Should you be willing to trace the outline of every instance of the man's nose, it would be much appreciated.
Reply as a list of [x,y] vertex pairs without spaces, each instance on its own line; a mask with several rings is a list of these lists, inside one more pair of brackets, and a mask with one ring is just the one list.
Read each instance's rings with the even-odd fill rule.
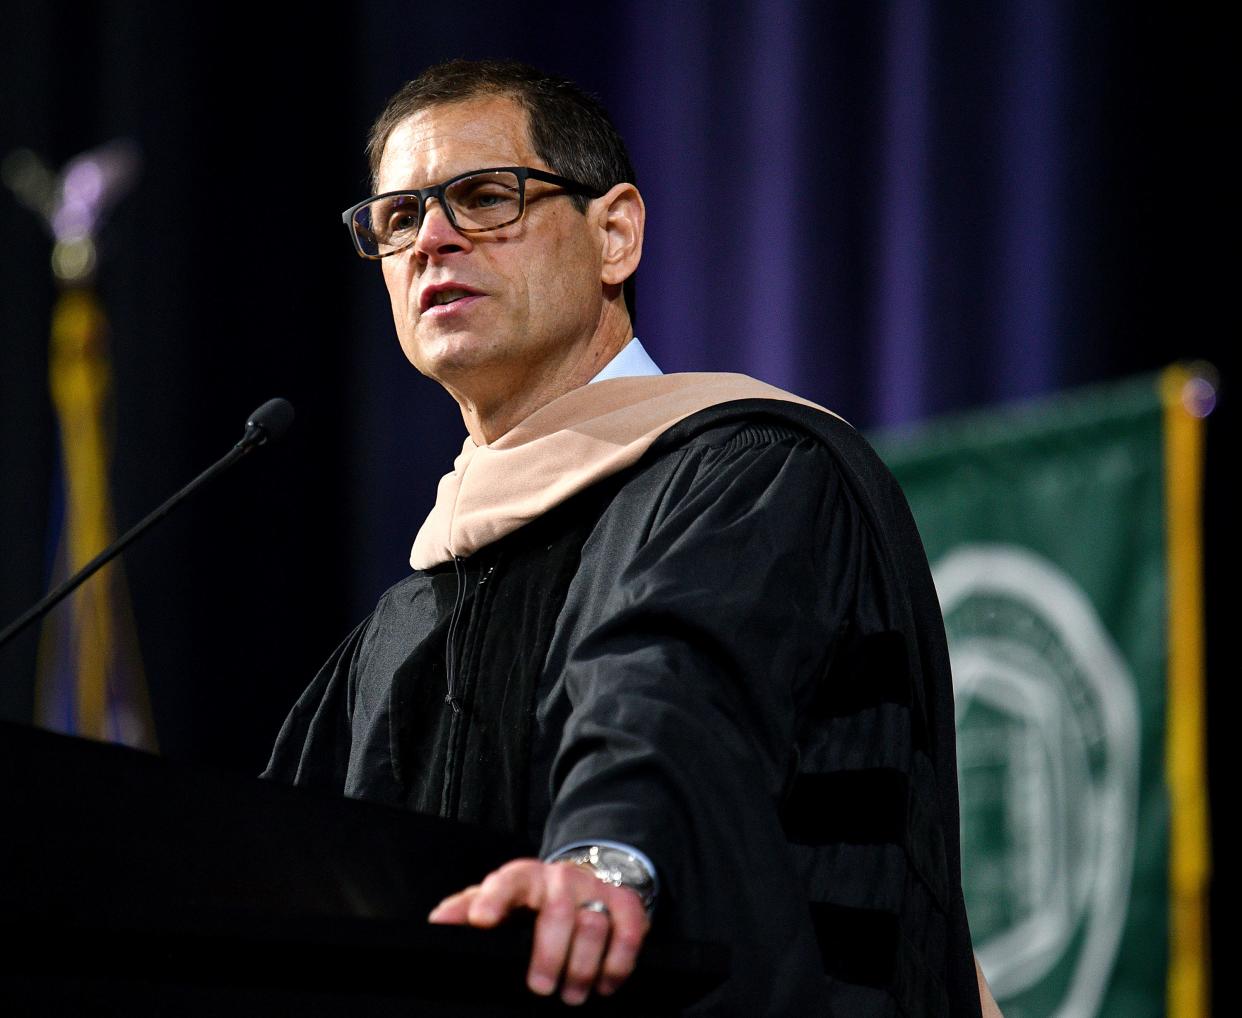
[[450,221],[444,208],[438,199],[429,199],[426,204],[414,246],[415,252],[423,258],[452,251],[467,249],[470,245],[469,238],[457,231]]

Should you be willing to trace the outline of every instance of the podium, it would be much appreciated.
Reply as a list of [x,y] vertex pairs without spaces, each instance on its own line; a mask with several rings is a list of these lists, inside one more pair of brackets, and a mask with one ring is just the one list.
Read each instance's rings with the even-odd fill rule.
[[0,722],[0,935],[14,948],[0,948],[0,1012],[17,1015],[330,1016],[593,1014],[647,1016],[675,1015],[724,980],[728,964],[722,947],[649,939],[634,975],[616,996],[571,1009],[528,993],[524,985],[532,925],[529,919],[492,930],[430,926],[425,916],[442,897],[469,885],[506,860],[532,851],[517,839],[404,811],[183,765],[133,750]]

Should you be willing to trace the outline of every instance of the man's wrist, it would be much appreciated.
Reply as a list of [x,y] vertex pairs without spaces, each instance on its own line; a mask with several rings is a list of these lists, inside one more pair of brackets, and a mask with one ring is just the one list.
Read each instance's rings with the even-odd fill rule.
[[637,894],[648,913],[652,911],[658,890],[658,881],[654,866],[646,855],[634,847],[619,842],[596,841],[571,844],[560,849],[547,858],[546,862],[567,862],[590,870],[599,880],[612,886],[628,887]]

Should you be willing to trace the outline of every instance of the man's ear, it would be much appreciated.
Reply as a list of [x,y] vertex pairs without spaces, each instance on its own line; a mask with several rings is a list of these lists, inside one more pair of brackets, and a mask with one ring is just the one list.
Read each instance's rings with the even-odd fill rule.
[[596,208],[596,221],[602,232],[601,282],[618,286],[634,273],[641,258],[645,219],[645,205],[637,188],[631,183],[619,183],[592,203]]

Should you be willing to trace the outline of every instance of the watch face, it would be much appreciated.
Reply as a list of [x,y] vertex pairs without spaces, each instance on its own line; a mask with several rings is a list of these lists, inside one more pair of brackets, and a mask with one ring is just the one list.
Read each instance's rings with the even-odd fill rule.
[[566,857],[568,861],[591,868],[598,879],[613,886],[627,886],[638,894],[646,907],[650,907],[655,895],[654,876],[645,864],[632,854],[622,849],[605,846],[589,846]]
[[627,885],[645,897],[650,894],[653,888],[652,878],[646,867],[634,856],[619,849],[604,847],[592,851],[593,863],[603,879],[610,883]]
[[609,866],[618,872],[622,881],[628,884],[640,884],[650,882],[645,869],[631,856],[622,856],[608,859]]

